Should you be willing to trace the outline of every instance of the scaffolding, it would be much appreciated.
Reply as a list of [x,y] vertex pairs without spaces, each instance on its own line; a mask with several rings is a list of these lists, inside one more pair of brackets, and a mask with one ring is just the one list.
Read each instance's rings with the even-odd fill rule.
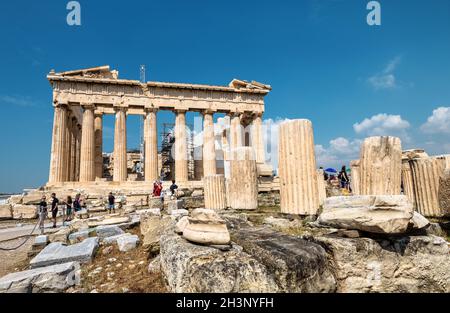
[[[175,141],[175,137],[174,132],[175,124],[163,123],[163,129],[161,135],[161,144],[159,149],[161,157],[161,173],[160,173],[162,180],[170,180],[175,179],[174,175],[175,169],[175,162],[173,157],[172,152]],[[194,142],[193,133],[190,129],[192,129],[192,125],[188,125],[189,131],[187,136],[188,170],[188,176],[190,180],[194,179],[195,175],[194,146]]]

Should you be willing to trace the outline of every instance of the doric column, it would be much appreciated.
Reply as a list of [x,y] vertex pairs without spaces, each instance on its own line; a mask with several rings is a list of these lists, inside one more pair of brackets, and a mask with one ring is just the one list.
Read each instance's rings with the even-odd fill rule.
[[64,156],[65,160],[66,168],[64,175],[64,180],[65,182],[70,181],[71,158],[71,130],[72,116],[70,112],[69,111],[66,123],[65,134],[66,139],[65,140],[65,149]]
[[360,156],[360,191],[361,195],[399,195],[401,187],[401,167],[402,151],[400,138],[394,137],[386,137],[379,136],[375,137],[370,137],[365,139],[361,147]]
[[79,181],[80,177],[80,168],[81,148],[81,134],[82,136],[81,126],[77,124],[76,127],[76,149],[75,154],[76,152],[75,171],[75,181]]
[[125,108],[116,108],[115,121],[114,146],[114,167],[113,180],[117,182],[122,182],[127,180],[127,141],[126,118],[126,113]]
[[445,166],[444,162],[436,158],[420,158],[418,159],[414,159],[409,161],[411,168],[414,185],[415,196],[416,198],[417,211],[421,214],[427,217],[442,217],[446,213],[442,211],[439,206],[438,196],[439,186],[439,181],[444,172]]
[[103,146],[102,142],[103,136],[102,126],[103,122],[103,118],[102,114],[95,114],[94,124],[95,140],[95,176],[98,180],[99,179],[103,177]]
[[216,158],[215,141],[214,130],[213,113],[209,111],[203,112],[203,121],[204,125],[203,134],[203,173],[204,177],[208,176],[215,175],[217,171],[216,168]]
[[178,182],[188,182],[188,174],[187,141],[186,122],[185,111],[176,111],[175,136],[175,180]]
[[319,198],[314,147],[314,142],[313,129],[311,121],[303,119],[284,122],[279,127],[279,168],[280,188],[281,212],[284,213],[304,215],[316,215],[319,207]]
[[70,135],[70,162],[69,181],[76,181],[76,174],[77,154],[77,133],[78,129],[76,119],[72,119],[71,121],[70,130],[71,128]]
[[228,186],[228,200],[231,208],[235,209],[254,210],[258,208],[258,187],[256,162],[253,147],[240,147],[231,151],[231,177]]
[[49,183],[55,183],[64,181],[64,175],[66,168],[65,159],[64,155],[66,146],[66,138],[65,134],[67,119],[67,109],[66,105],[62,104],[56,104],[54,108],[54,117],[52,137],[52,144],[50,162]]
[[265,158],[264,143],[262,121],[262,114],[258,114],[254,120],[253,119],[252,132],[252,145],[255,151],[256,157],[256,162],[260,164],[266,163],[265,162]]
[[242,146],[242,133],[241,118],[239,113],[234,113],[230,115],[231,122],[230,125],[230,151],[234,151],[233,150]]
[[351,176],[351,187],[353,195],[360,195],[360,160],[354,160],[350,162]]
[[324,179],[324,170],[322,169],[318,169],[317,172],[318,193],[319,199],[319,204],[322,205],[327,197],[326,196],[326,183]]
[[415,192],[414,183],[411,167],[411,166],[408,159],[404,159],[406,160],[402,160],[402,182],[404,193],[413,204],[414,211],[415,209],[416,211],[417,207]]
[[94,105],[83,105],[84,111],[83,115],[82,132],[81,138],[80,159],[80,173],[79,182],[90,182],[95,180],[95,143],[94,120]]
[[154,108],[146,111],[146,114],[144,120],[144,128],[145,158],[144,170],[145,172],[145,181],[150,182],[155,180],[159,178],[158,169],[158,159],[157,136],[157,112]]
[[224,175],[212,175],[204,177],[204,193],[205,207],[206,209],[221,210],[226,209],[227,205],[226,196],[225,180]]

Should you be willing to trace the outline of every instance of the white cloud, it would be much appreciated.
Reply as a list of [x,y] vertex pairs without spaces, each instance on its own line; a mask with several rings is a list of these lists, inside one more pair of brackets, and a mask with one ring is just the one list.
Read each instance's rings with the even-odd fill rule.
[[422,125],[421,129],[424,133],[431,134],[439,134],[437,133],[446,134],[450,134],[450,107],[440,107],[435,109],[430,117],[428,117],[427,122]]
[[342,137],[338,137],[329,141],[329,146],[325,147],[322,145],[316,145],[315,148],[316,158],[317,162],[317,166],[340,168],[343,165],[348,165],[351,160],[358,159],[359,157],[360,146],[362,142],[360,139],[356,139],[350,140],[346,138]]
[[36,104],[30,97],[26,96],[27,97],[21,96],[17,96],[1,95],[0,98],[0,105],[2,102],[5,103],[17,106],[28,107],[33,106]]
[[393,89],[397,87],[397,80],[394,72],[398,66],[401,60],[401,57],[396,57],[387,64],[383,71],[372,76],[368,78],[368,82],[372,85],[373,88],[377,90],[382,89]]
[[410,127],[410,123],[402,118],[400,115],[392,115],[384,113],[380,113],[369,118],[365,118],[362,122],[353,124],[354,131],[358,134],[372,136],[396,136],[400,137],[403,141],[407,142],[411,141],[406,130]]

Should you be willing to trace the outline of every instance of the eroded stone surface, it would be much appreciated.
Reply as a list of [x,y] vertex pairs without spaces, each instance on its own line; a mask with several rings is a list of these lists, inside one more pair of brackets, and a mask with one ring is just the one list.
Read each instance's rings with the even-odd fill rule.
[[75,272],[79,267],[78,262],[69,262],[62,264],[54,265],[25,271],[8,274],[0,279],[0,293],[21,293],[62,292],[71,286],[75,285],[76,280],[75,277]]
[[346,197],[344,196],[327,198],[324,204],[323,212],[318,219],[318,223],[333,227],[347,229],[352,229],[376,233],[404,233],[407,229],[413,214],[413,210],[412,203],[408,201],[407,196],[356,196]]
[[406,236],[375,240],[368,238],[359,238],[353,239],[347,238],[317,237],[311,240],[324,246],[330,253],[334,271],[338,284],[337,292],[443,292],[448,293],[450,289],[450,257],[447,242],[442,238],[434,236]]
[[161,251],[160,255],[161,265],[161,270],[168,283],[168,286],[172,292],[186,292],[193,293],[198,292],[215,293],[222,292],[226,293],[233,292],[275,292],[279,290],[272,277],[267,271],[263,265],[246,253],[241,251],[238,247],[233,247],[230,251],[224,252],[211,247],[192,244],[176,234],[170,231],[165,233],[161,236]]
[[328,261],[326,252],[321,246],[296,237],[285,235],[267,228],[257,228],[245,227],[232,232],[232,237],[233,241],[242,246],[244,251],[249,254],[265,266],[270,274],[274,277],[278,289],[283,292],[335,292],[337,285]]
[[45,248],[35,257],[30,261],[31,268],[34,268],[64,263],[72,261],[77,261],[81,263],[89,263],[92,259],[96,252],[98,247],[98,237],[92,237],[87,239],[82,242],[77,244],[67,246],[59,242],[55,242],[50,244]]

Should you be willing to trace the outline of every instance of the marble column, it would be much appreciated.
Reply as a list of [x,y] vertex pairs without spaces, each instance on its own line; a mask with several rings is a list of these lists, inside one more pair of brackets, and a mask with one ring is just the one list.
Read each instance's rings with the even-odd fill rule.
[[231,122],[230,123],[230,151],[232,151],[235,149],[243,146],[242,141],[242,133],[241,118],[239,113],[235,113],[230,115]]
[[216,175],[217,171],[216,166],[216,158],[215,139],[214,130],[213,113],[208,111],[203,113],[203,121],[204,125],[203,134],[203,173],[204,177],[209,176]]
[[80,168],[81,148],[81,135],[82,133],[81,126],[77,124],[76,127],[76,149],[75,153],[76,153],[75,172],[75,181],[79,181],[80,177]]
[[319,197],[316,168],[314,145],[313,127],[311,121],[304,119],[298,119],[282,123],[279,127],[279,151],[278,149],[279,163],[280,193],[280,204],[282,213],[305,215],[317,215],[319,207]]
[[101,179],[103,176],[103,146],[102,142],[103,136],[103,118],[102,114],[96,114],[95,117],[94,121],[95,141],[95,175],[96,179]]
[[353,195],[360,195],[360,160],[354,160],[350,162],[351,174],[351,187]]
[[252,145],[255,151],[256,157],[256,162],[260,164],[264,164],[265,162],[264,140],[263,136],[262,115],[258,114],[253,121],[252,130]]
[[384,136],[367,137],[361,146],[360,157],[360,195],[399,195],[401,190],[401,165],[402,154],[401,141],[398,137]]
[[414,183],[411,167],[411,166],[408,159],[404,160],[402,160],[402,181],[403,189],[404,193],[413,204],[414,209],[416,210],[417,208],[416,198],[415,194]]
[[76,118],[71,120],[70,145],[70,169],[69,173],[70,173],[69,177],[69,181],[76,181],[76,177],[77,149],[77,142],[76,138],[77,134],[76,133],[78,130]]
[[64,175],[66,168],[65,159],[64,157],[66,145],[66,138],[65,134],[67,119],[67,109],[66,105],[62,104],[56,104],[54,111],[54,117],[52,137],[52,142],[50,162],[49,183],[55,183],[64,181]]
[[427,217],[442,217],[445,213],[439,206],[438,194],[439,190],[439,181],[445,170],[445,163],[438,159],[430,157],[432,158],[424,158],[414,159],[409,161],[411,168],[414,186],[414,190],[416,199],[417,211],[421,214]]
[[204,177],[204,193],[205,207],[206,209],[221,210],[226,209],[227,205],[226,197],[226,193],[225,180],[224,175],[211,175]]
[[113,180],[116,182],[122,182],[127,181],[127,140],[126,117],[126,110],[123,108],[116,109],[115,120],[114,146],[114,157]]
[[252,147],[240,147],[231,151],[231,177],[228,183],[227,191],[228,193],[228,199],[230,207],[234,209],[253,210],[258,209],[258,180],[257,169],[254,151]]
[[175,180],[178,182],[188,182],[188,162],[187,145],[187,141],[186,120],[185,111],[176,111],[175,136]]
[[65,143],[65,151],[64,153],[66,168],[64,176],[64,180],[65,182],[70,181],[71,158],[71,129],[72,117],[70,113],[69,112],[68,117],[66,122],[65,135],[66,136]]
[[94,119],[94,106],[90,105],[86,105],[84,106],[81,141],[80,154],[80,175],[79,182],[90,182],[95,180],[95,142]]
[[157,136],[157,113],[156,109],[146,110],[146,114],[144,120],[144,128],[145,158],[144,170],[145,172],[145,181],[151,182],[159,178],[158,169],[158,159]]
[[322,205],[323,205],[326,198],[327,198],[326,193],[326,182],[324,179],[324,170],[322,169],[318,169],[317,172],[317,178],[318,188],[319,204]]

